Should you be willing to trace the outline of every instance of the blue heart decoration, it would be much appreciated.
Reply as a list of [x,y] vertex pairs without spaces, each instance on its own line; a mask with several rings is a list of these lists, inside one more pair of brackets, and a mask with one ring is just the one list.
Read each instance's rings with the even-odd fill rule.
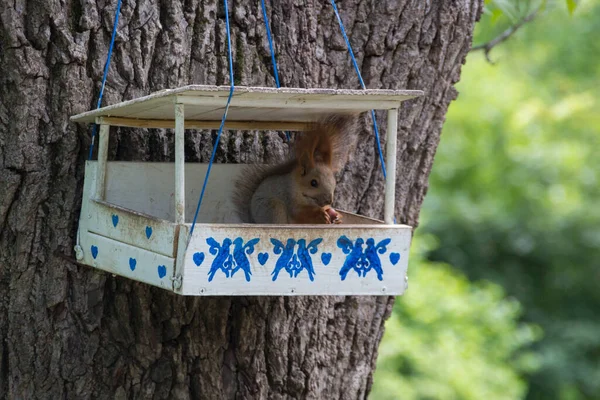
[[119,219],[118,215],[113,214],[112,217],[112,222],[114,227],[116,227],[118,225]]
[[98,254],[98,247],[94,245],[92,245],[91,248],[91,253],[94,259],[96,259],[96,258]]
[[324,265],[328,265],[330,263],[332,255],[331,253],[322,253],[321,255],[321,259]]
[[148,240],[151,236],[153,231],[152,228],[153,227],[147,226],[145,230],[145,232]]
[[268,253],[259,253],[258,256],[258,260],[261,265],[266,265],[264,264],[268,261],[269,255]]
[[137,262],[135,258],[130,258],[129,260],[129,264],[131,271],[134,271],[136,267]]
[[389,255],[390,260],[393,265],[396,265],[400,259],[400,255],[401,254],[393,252],[395,253],[390,253],[390,257]]
[[205,258],[205,254],[202,252],[195,252],[193,256],[193,260],[196,265],[199,266],[202,264]]
[[167,270],[165,265],[159,265],[158,268],[158,275],[160,279],[164,278],[166,276]]

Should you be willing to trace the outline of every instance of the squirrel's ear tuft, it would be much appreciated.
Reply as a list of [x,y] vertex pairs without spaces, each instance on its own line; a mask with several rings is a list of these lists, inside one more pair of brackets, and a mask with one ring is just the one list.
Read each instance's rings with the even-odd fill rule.
[[300,136],[296,143],[296,153],[299,164],[304,170],[306,174],[306,172],[314,167],[315,163],[315,159],[314,159],[318,138],[314,131],[309,131]]
[[307,168],[303,165],[300,165],[300,173],[302,177],[306,176],[307,172]]
[[314,152],[313,156],[314,162],[319,163],[330,164],[331,160],[331,156],[330,152],[317,148]]
[[330,140],[330,131],[333,127],[325,125],[321,125],[314,131],[313,136],[313,145],[312,156],[315,163],[330,165],[332,161],[332,144]]
[[312,123],[310,128],[297,138],[295,148],[296,155],[300,165],[305,167],[306,171],[314,168],[315,164],[324,164],[335,171],[339,171],[346,162],[351,152],[353,152],[357,141],[357,115],[353,114],[341,114],[339,115],[330,115]]
[[303,152],[298,159],[299,167],[300,165],[301,176],[305,176],[310,169],[314,167],[314,164],[311,157],[310,156],[307,152]]

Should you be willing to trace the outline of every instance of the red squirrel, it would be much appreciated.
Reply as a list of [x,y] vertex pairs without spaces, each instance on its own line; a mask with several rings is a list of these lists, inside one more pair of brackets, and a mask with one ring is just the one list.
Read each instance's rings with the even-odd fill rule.
[[272,166],[249,165],[241,174],[235,185],[234,202],[238,216],[242,222],[268,224],[320,224],[341,223],[341,215],[331,207],[336,184],[335,175],[344,165],[350,156],[357,139],[356,115],[332,115],[311,124],[310,128],[296,139],[294,151],[288,161]]

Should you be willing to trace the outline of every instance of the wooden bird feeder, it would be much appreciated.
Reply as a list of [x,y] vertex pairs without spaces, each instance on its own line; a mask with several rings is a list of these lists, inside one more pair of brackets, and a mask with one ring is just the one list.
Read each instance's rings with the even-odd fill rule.
[[[401,295],[405,289],[411,234],[411,226],[394,224],[396,165],[396,145],[398,110],[402,101],[422,95],[420,90],[350,90],[235,87],[224,129],[301,131],[320,116],[335,113],[362,112],[372,110],[387,110],[386,180],[384,222],[341,211],[344,219],[341,225],[275,225],[245,224],[234,221],[231,200],[234,182],[243,169],[241,164],[214,164],[198,219],[190,238],[191,223],[208,164],[184,163],[184,129],[218,129],[231,88],[193,85],[157,92],[149,95],[73,116],[71,120],[82,123],[96,123],[100,126],[98,161],[86,161],[82,208],[75,251],[77,259],[83,264],[184,295]],[[109,162],[107,157],[110,126],[149,128],[175,128],[175,163]]]

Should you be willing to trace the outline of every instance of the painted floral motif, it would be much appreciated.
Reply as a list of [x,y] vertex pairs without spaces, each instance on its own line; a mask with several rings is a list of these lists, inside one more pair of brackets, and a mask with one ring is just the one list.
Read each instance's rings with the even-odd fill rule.
[[257,238],[250,240],[244,245],[243,239],[239,237],[233,240],[225,238],[221,244],[211,237],[205,239],[209,247],[210,254],[215,255],[208,273],[208,281],[211,282],[218,271],[222,271],[226,278],[231,278],[241,269],[244,273],[246,281],[250,281],[252,273],[250,263],[246,255],[254,253],[254,246],[261,240]]
[[310,280],[314,281],[315,272],[312,261],[311,254],[315,254],[318,250],[318,245],[322,242],[322,238],[312,240],[307,246],[305,238],[297,240],[288,238],[285,245],[278,240],[272,238],[271,242],[274,246],[273,250],[274,254],[279,255],[274,269],[271,274],[273,282],[277,280],[280,272],[284,270],[289,273],[290,278],[297,278],[303,270],[306,270]]
[[[383,271],[379,254],[384,254],[387,250],[387,245],[392,241],[388,237],[376,244],[374,238],[368,238],[366,241],[361,238],[357,238],[354,242],[345,236],[341,236],[337,242],[337,246],[347,255],[344,263],[339,272],[342,281],[345,280],[349,272],[353,270],[357,273],[358,277],[365,277],[372,269],[377,274],[377,278],[381,281],[383,280]],[[366,248],[362,247],[366,244]]]

